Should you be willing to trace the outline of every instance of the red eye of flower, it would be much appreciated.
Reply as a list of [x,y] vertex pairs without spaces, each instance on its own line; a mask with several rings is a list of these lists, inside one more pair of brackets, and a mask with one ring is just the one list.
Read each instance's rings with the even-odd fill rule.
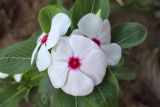
[[75,70],[79,69],[81,65],[80,60],[78,57],[71,57],[70,59],[69,57],[68,66],[69,68],[73,70]]
[[101,43],[99,42],[101,41],[96,38],[92,38],[92,42],[93,40],[99,47]]
[[45,35],[45,37],[44,35],[41,41],[41,45],[45,44],[47,42],[48,36],[49,35]]

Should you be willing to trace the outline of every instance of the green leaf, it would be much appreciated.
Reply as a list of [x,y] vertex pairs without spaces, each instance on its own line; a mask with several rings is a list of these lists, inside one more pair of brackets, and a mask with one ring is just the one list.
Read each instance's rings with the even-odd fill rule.
[[30,91],[29,98],[30,99],[32,103],[36,105],[36,107],[50,107],[53,94],[54,94],[55,90],[52,86],[48,77],[49,76],[45,76],[41,81],[39,84],[39,87],[38,88],[34,88]]
[[100,8],[101,10],[102,18],[104,19],[108,18],[110,11],[110,7],[109,0],[76,0],[74,5],[73,7],[73,11],[72,15],[73,23],[74,26],[77,26],[77,24],[81,17],[82,17],[88,13],[94,13],[96,14]]
[[58,91],[57,89],[52,97],[53,101],[52,99],[52,103],[51,107],[79,107],[77,106],[76,106],[75,101],[75,97],[72,96],[65,93],[59,89]]
[[[118,101],[119,91],[119,87],[118,82],[114,75],[109,71],[108,75],[106,77],[103,82],[103,83],[98,86],[95,87],[94,92],[87,96],[82,97],[75,97],[75,101],[76,101],[75,104],[79,106],[76,107],[118,107]],[[56,107],[60,107],[62,106],[58,106]],[[77,101],[76,99],[77,98]]]
[[124,67],[111,67],[111,69],[113,73],[118,79],[123,80],[133,80],[136,76],[135,72],[132,70],[128,68]]
[[48,75],[48,72],[44,71],[43,72],[39,73],[41,72],[34,73],[36,74],[38,74],[33,76],[33,74],[28,85],[35,86],[39,86],[40,81],[47,75]]
[[39,86],[40,83],[43,77],[44,78],[47,74],[48,76],[48,72],[47,71],[39,72],[38,69],[34,69],[36,68],[32,69],[29,71],[23,74],[23,82],[22,83],[26,85],[28,87],[34,87]]
[[36,44],[37,37],[35,36],[30,39],[23,42],[20,42],[13,45],[7,47],[0,50],[0,72],[6,73],[8,74],[12,74],[10,75],[14,74],[23,73],[27,71],[32,68],[31,64],[30,60],[31,62],[31,56]]
[[139,11],[146,12],[147,12],[153,9],[154,1],[155,0],[133,0],[130,7],[132,6],[133,8]]
[[141,24],[132,22],[126,22],[128,23],[123,23],[118,25],[114,27],[113,26],[112,33],[112,42],[117,43],[123,48],[130,48],[136,46],[140,44],[146,39],[147,35],[147,31],[146,27]]
[[16,82],[11,75],[9,76],[8,77],[3,79],[4,78],[0,78],[0,86],[2,84],[9,85],[7,84],[12,84],[16,83]]
[[116,66],[121,66],[125,64],[125,61],[123,60],[125,60],[123,56],[122,56],[119,62]]
[[154,14],[156,18],[160,19],[160,10],[159,10],[154,13]]
[[62,6],[63,5],[63,1],[65,0],[49,0],[50,3],[53,4],[61,5]]
[[[46,102],[47,105],[45,106],[49,107],[117,107],[118,105],[119,87],[118,81],[117,80],[113,74],[109,71],[105,78],[103,82],[103,83],[98,86],[95,87],[94,92],[87,96],[80,97],[76,97],[69,95],[65,93],[60,89],[54,89],[49,80],[50,79],[43,80],[42,84],[40,84],[40,87],[38,92],[38,96],[39,100],[36,101],[39,101],[40,99],[41,98],[39,95],[43,95],[46,97],[43,99],[48,99],[43,101]],[[40,105],[42,105],[42,103],[37,103]],[[42,106],[37,106],[40,107]],[[35,100],[35,97],[34,98]],[[50,103],[50,106],[49,105]]]
[[58,13],[62,13],[60,12],[67,14],[69,17],[70,15],[69,11],[62,7],[54,5],[50,5],[48,6],[47,6],[41,9],[39,13],[38,19],[41,27],[44,33],[45,32],[47,35],[49,33],[51,25],[52,18]]
[[103,10],[102,11],[102,13],[101,14],[103,19],[105,19],[109,17],[110,11],[110,5],[109,0],[98,0],[99,2],[99,9]]
[[17,103],[19,103],[19,102],[23,97],[25,95],[27,91],[28,90],[24,87],[20,89],[18,89],[18,86],[11,86],[13,87],[9,87],[1,89],[0,90],[0,107],[17,107]]

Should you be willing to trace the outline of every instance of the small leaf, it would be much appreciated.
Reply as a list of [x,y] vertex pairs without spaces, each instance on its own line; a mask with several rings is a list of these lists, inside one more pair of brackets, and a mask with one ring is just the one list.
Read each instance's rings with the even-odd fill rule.
[[82,17],[88,13],[94,13],[96,14],[100,8],[101,10],[102,18],[106,19],[107,18],[108,18],[110,11],[110,7],[109,0],[76,0],[74,5],[73,8],[72,13],[73,11],[72,15],[73,23],[74,26],[77,26],[77,24],[81,17]]
[[24,87],[20,89],[18,89],[18,86],[13,86],[11,87],[0,89],[0,107],[17,107],[17,105],[19,102],[23,97],[25,95],[27,91],[28,90]]
[[44,33],[45,32],[47,35],[49,33],[51,25],[52,18],[58,13],[64,13],[68,15],[69,17],[70,15],[69,11],[62,7],[54,5],[50,5],[48,6],[47,6],[41,9],[39,13],[39,16],[38,17],[40,25]]
[[120,24],[116,26],[112,29],[112,42],[117,43],[123,48],[130,48],[136,46],[140,44],[146,39],[147,35],[147,29],[142,25],[138,23],[130,22],[126,23]]
[[134,79],[136,75],[134,71],[128,68],[124,67],[111,67],[111,69],[113,73],[118,79],[123,80],[133,80]]
[[[16,74],[23,73],[27,71],[32,68],[30,61],[31,61],[31,56],[36,44],[37,36],[34,35],[32,38],[23,42],[20,42],[13,45],[7,47],[0,50],[0,72],[6,73],[9,74]],[[37,35],[39,35],[38,33]]]

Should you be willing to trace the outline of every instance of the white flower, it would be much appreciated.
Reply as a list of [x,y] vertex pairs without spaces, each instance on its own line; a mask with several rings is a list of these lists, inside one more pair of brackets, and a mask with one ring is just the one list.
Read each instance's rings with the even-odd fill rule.
[[66,34],[64,33],[66,33],[68,29],[71,24],[71,22],[68,16],[63,13],[58,13],[58,14],[54,16],[52,20],[50,32],[47,34],[43,33],[39,38],[37,41],[37,45],[33,52],[31,60],[31,66],[33,63],[34,59],[36,59],[36,64],[39,71],[43,71],[48,68],[48,67],[51,63],[51,56],[49,50],[50,49],[54,47],[57,43],[61,35],[62,36]]
[[8,77],[9,75],[5,73],[1,73],[0,71],[0,78],[4,79]]
[[78,23],[78,29],[74,30],[72,33],[72,35],[76,34],[83,35],[91,39],[103,50],[106,55],[107,64],[110,65],[116,65],[119,61],[121,57],[121,48],[118,44],[114,43],[110,43],[111,41],[111,27],[108,19],[107,19],[103,21],[102,18],[94,14],[90,13],[88,13],[88,14],[82,17]]
[[23,74],[17,74],[13,75],[13,77],[14,78],[16,82],[20,82],[22,78]]
[[[20,82],[22,78],[22,75],[24,74],[17,74],[13,75],[13,77],[16,82]],[[1,73],[0,71],[0,78],[4,79],[8,77],[9,75],[5,73]]]
[[95,85],[97,85],[101,83],[105,75],[107,66],[106,57],[103,51],[93,42],[89,39],[83,36],[72,35],[71,37],[62,37],[57,45],[56,49],[55,49],[51,51],[52,59],[53,60],[51,65],[49,66],[48,71],[49,77],[53,86],[56,88],[60,88],[65,92],[71,95],[76,96],[84,96],[90,94],[93,90]]

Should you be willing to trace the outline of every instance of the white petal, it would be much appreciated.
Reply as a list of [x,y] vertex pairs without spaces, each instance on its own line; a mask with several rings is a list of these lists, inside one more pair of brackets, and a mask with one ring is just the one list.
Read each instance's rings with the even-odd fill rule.
[[51,63],[51,57],[50,52],[46,49],[45,45],[42,45],[38,53],[36,61],[36,64],[39,71],[43,71],[47,69]]
[[38,50],[41,44],[40,41],[36,46],[32,54],[31,61],[31,65],[33,65],[33,63],[37,55]]
[[81,68],[80,68],[82,72],[88,76],[88,77],[92,78],[92,81],[93,79],[95,85],[97,85],[101,83],[106,73],[107,63],[105,54],[100,50],[94,50],[87,58],[82,61]]
[[55,50],[52,51],[56,51],[56,54],[59,59],[64,60],[68,60],[68,57],[69,59],[72,55],[73,57],[73,51],[69,43],[69,37],[61,37],[60,40],[57,45]]
[[22,75],[24,74],[16,74],[12,77],[14,78],[16,82],[20,82],[22,78]]
[[98,37],[102,44],[109,44],[111,41],[111,27],[110,23],[108,19],[107,19],[103,22],[102,27],[101,29],[100,29]]
[[64,86],[62,88],[63,91],[71,95],[76,96],[85,96],[89,94],[93,91],[94,87],[94,84],[92,80],[88,77],[79,71],[69,71],[68,77],[66,82]]
[[85,58],[89,55],[91,51],[95,49],[99,49],[99,46],[96,44],[91,40],[86,37],[77,35],[72,35],[70,39],[70,44],[74,52],[74,56],[81,58],[79,59],[84,59]]
[[76,29],[70,34],[73,35],[84,35],[77,29]]
[[9,75],[5,73],[1,73],[0,71],[0,78],[2,78],[3,79],[8,77]]
[[54,16],[52,20],[51,27],[50,31],[48,35],[48,39],[46,43],[46,44],[47,49],[49,49],[55,46],[57,43],[60,37],[66,34],[67,31],[71,24],[71,20],[70,19],[66,14],[62,13],[58,13],[58,14]]
[[98,36],[98,34],[103,22],[102,18],[94,14],[90,13],[88,13],[88,14],[82,17],[78,23],[78,27],[81,33],[83,33],[83,35],[85,35],[90,38],[93,38]]
[[53,88],[61,88],[64,84],[66,80],[69,70],[67,63],[68,62],[60,61],[56,61],[54,59],[52,65],[49,66],[48,71],[49,77],[53,86],[55,87]]
[[107,64],[110,65],[116,65],[119,61],[121,57],[121,48],[118,44],[114,43],[106,45],[104,45],[100,46],[102,47],[102,49],[106,55]]

